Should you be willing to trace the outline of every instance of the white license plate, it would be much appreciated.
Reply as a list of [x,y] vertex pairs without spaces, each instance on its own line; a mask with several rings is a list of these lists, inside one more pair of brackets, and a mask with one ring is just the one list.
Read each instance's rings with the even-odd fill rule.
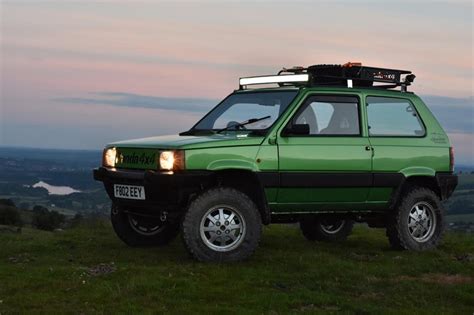
[[144,186],[124,185],[114,184],[114,196],[117,198],[134,199],[141,200],[145,200],[145,191]]

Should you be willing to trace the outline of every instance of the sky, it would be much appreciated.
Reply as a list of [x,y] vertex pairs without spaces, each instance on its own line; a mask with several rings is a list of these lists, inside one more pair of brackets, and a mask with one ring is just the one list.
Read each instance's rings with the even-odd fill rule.
[[473,1],[289,1],[285,2],[209,1],[168,2],[152,1],[0,1],[0,67],[0,145],[48,148],[99,149],[109,142],[155,135],[172,134],[189,129],[205,112],[238,87],[238,78],[243,76],[271,74],[286,66],[359,61],[366,65],[413,70],[417,77],[411,89],[423,98],[448,133],[455,148],[458,163],[474,164]]

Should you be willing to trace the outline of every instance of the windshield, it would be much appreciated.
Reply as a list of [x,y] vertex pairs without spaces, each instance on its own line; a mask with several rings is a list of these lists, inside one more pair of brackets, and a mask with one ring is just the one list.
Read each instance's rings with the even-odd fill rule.
[[259,92],[237,93],[230,95],[193,127],[193,130],[211,130],[215,131],[234,130],[264,130],[269,128],[287,108],[296,95],[298,91],[280,91],[276,92]]

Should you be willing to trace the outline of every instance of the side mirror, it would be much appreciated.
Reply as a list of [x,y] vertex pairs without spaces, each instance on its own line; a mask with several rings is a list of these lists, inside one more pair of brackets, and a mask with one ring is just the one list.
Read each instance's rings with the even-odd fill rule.
[[284,136],[293,135],[309,135],[310,133],[310,128],[308,124],[292,124],[294,125],[290,125],[285,128],[283,134]]

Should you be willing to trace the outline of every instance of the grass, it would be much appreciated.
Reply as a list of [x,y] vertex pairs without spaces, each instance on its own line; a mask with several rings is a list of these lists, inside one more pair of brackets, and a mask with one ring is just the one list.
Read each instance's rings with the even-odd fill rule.
[[128,248],[117,239],[108,224],[97,224],[55,233],[26,229],[20,234],[6,232],[0,233],[0,314],[32,312],[51,313],[120,313],[229,314],[345,313],[406,313],[425,314],[442,313],[473,314],[474,308],[474,236],[449,233],[438,250],[420,253],[393,251],[389,247],[383,231],[358,227],[346,242],[336,244],[312,243],[305,240],[295,226],[272,226],[265,228],[260,248],[248,262],[229,264],[206,264],[195,262],[189,258],[179,239],[164,248]]

